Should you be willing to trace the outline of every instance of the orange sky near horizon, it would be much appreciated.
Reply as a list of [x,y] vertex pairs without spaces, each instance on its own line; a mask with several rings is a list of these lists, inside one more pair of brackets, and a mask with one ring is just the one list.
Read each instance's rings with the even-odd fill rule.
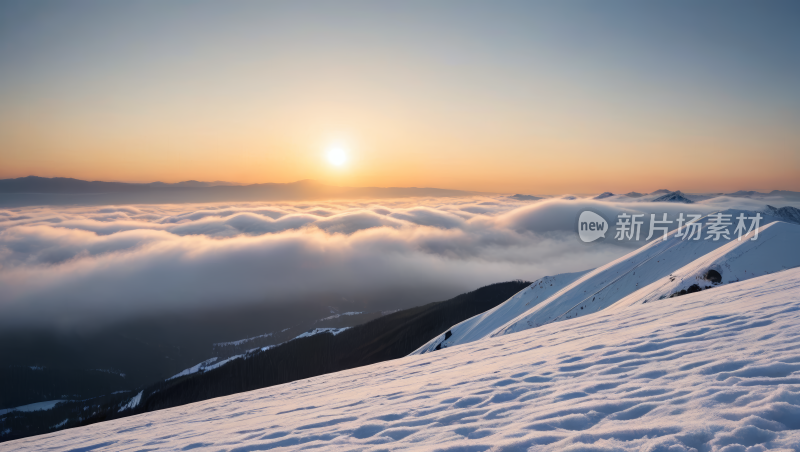
[[[800,107],[797,96],[789,93],[800,71],[777,52],[773,61],[762,51],[784,37],[744,33],[737,21],[752,21],[752,14],[684,30],[694,39],[676,40],[670,32],[686,18],[672,11],[621,9],[616,16],[563,6],[535,6],[510,2],[503,8],[477,4],[455,9],[452,4],[395,6],[362,4],[350,9],[321,4],[310,11],[291,2],[226,9],[209,3],[190,10],[172,4],[157,12],[146,6],[100,4],[77,12],[54,3],[6,26],[10,46],[0,47],[4,75],[0,85],[0,178],[36,176],[131,182],[226,181],[242,183],[287,182],[310,179],[343,186],[421,186],[504,193],[552,194],[673,190],[692,192],[727,192],[739,190],[800,190]],[[348,162],[340,168],[328,163],[325,150],[337,144],[348,149]],[[765,28],[780,29],[778,15],[763,20]],[[729,41],[709,39],[705,26]],[[8,21],[22,13],[7,10]],[[705,19],[718,17],[715,9]]]
[[[85,116],[39,117],[4,130],[0,142],[4,148],[0,179],[31,175],[136,182],[199,180],[245,183],[284,182],[311,179],[342,186],[420,186],[494,192],[514,192],[542,194],[647,191],[663,188],[687,191],[800,190],[798,155],[792,136],[781,142],[770,136],[774,159],[764,160],[760,147],[767,138],[762,130],[748,141],[736,134],[736,140],[706,136],[694,136],[608,121],[602,127],[579,115],[570,127],[553,120],[533,121],[538,112],[515,116],[492,112],[497,123],[481,124],[479,118],[390,115],[387,106],[370,115],[367,106],[362,111],[346,115],[302,109],[281,119],[238,118],[221,123],[219,117],[198,118],[176,111],[173,117],[149,120],[139,117],[111,118],[117,126],[94,127],[95,114],[86,111]],[[325,152],[334,145],[345,147],[349,160],[340,168],[329,163]],[[462,126],[446,122],[476,121]]]

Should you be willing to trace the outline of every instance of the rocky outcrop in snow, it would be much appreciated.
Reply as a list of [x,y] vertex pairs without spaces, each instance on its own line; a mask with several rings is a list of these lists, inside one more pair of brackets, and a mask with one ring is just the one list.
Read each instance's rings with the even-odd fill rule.
[[790,206],[779,208],[769,205],[768,204],[762,212],[768,215],[774,216],[779,218],[785,221],[800,224],[800,209]]

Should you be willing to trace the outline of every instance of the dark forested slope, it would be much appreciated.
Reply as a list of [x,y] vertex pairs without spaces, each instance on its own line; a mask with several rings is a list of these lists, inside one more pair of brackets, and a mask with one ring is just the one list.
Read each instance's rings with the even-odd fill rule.
[[236,360],[211,371],[156,385],[147,391],[137,411],[150,411],[260,388],[402,357],[407,355],[453,325],[496,306],[530,284],[521,280],[490,285],[443,302],[434,303],[390,314],[347,330],[336,335],[322,334],[294,340],[277,347]]

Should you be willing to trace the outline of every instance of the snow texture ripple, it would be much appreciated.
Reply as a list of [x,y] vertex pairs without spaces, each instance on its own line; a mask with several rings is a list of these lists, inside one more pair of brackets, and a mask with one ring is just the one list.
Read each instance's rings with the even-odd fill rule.
[[800,269],[791,269],[686,295],[583,316],[499,337],[490,337],[458,346],[273,387],[1,444],[1,450],[207,450],[211,451],[318,450],[583,451],[719,451],[800,450]]

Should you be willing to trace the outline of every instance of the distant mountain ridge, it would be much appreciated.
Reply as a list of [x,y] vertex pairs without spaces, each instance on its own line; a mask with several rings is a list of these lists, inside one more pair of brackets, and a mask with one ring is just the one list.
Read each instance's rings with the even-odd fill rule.
[[519,194],[514,194],[514,195],[507,197],[518,201],[531,201],[543,199],[543,198],[531,195]]
[[223,181],[205,182],[201,181],[191,180],[174,183],[155,182],[147,184],[148,185],[156,187],[175,187],[198,188],[204,187],[225,186],[244,186],[249,184],[238,183]]
[[767,193],[760,192],[756,191],[743,191],[742,190],[735,192],[726,194],[726,196],[737,197],[760,197],[775,196],[796,197],[800,197],[800,192],[797,192],[785,190],[773,190]]
[[341,187],[328,185],[312,180],[305,180],[289,183],[270,183],[243,185],[220,181],[214,182],[185,181],[173,184],[158,182],[140,184],[119,182],[90,181],[68,178],[46,178],[34,176],[0,180],[0,207],[19,207],[33,205],[55,205],[76,204],[83,205],[206,202],[298,201],[303,200],[424,197],[458,197],[478,195],[484,193],[468,191],[425,187]]
[[620,197],[636,199],[641,198],[645,201],[657,201],[661,202],[665,200],[673,203],[682,198],[687,201],[677,201],[678,202],[697,202],[718,197],[729,197],[759,199],[780,197],[785,199],[796,200],[800,199],[800,192],[784,190],[774,190],[767,192],[749,191],[741,190],[729,193],[720,192],[686,193],[679,190],[673,191],[664,189],[660,189],[649,193],[641,193],[633,191],[623,194],[616,194],[607,191],[592,198],[598,200],[610,198],[617,201]]

